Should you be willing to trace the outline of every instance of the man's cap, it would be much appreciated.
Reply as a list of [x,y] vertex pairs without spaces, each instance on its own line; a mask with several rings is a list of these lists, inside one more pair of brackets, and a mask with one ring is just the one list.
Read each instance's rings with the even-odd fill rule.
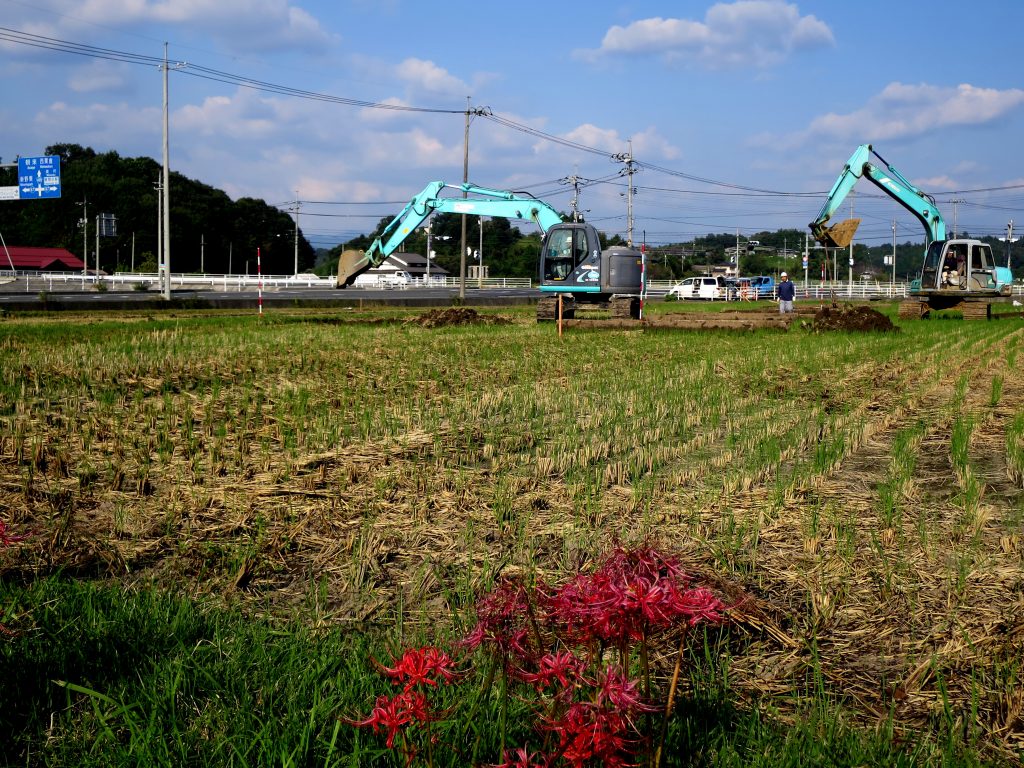
[[782,277],[786,277],[788,276],[786,272],[782,272],[780,276]]

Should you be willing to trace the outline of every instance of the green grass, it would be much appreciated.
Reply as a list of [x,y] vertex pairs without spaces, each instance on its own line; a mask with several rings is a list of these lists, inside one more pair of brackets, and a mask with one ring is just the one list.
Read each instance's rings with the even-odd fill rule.
[[[0,599],[17,634],[0,642],[0,729],[7,734],[0,755],[5,766],[348,766],[401,764],[377,736],[338,720],[366,716],[376,696],[390,691],[386,681],[372,670],[370,656],[388,661],[397,645],[395,633],[340,628],[315,633],[300,623],[278,625],[154,590],[92,585],[57,577],[24,586],[0,585]],[[721,642],[706,635],[706,645],[692,652],[689,664],[692,692],[682,698],[669,728],[663,765],[766,766],[981,765],[980,757],[958,739],[945,739],[941,727],[928,734],[901,733],[898,739],[884,722],[875,733],[848,726],[841,710],[813,685],[804,697],[805,717],[793,726],[782,726],[768,711],[744,708],[731,696]],[[480,760],[496,763],[498,702],[493,695],[473,714],[469,700],[441,700],[450,716],[434,726],[440,742],[476,743]],[[531,733],[524,706],[513,698],[508,714],[508,743],[521,743]],[[468,765],[467,755],[439,754],[436,765]],[[484,676],[479,668],[471,673],[470,688]]]

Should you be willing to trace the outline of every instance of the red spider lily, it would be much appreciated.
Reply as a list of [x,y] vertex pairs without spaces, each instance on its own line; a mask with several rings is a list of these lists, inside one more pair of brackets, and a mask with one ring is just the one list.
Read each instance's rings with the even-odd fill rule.
[[531,753],[524,747],[519,747],[513,752],[505,751],[504,758],[504,762],[494,766],[494,768],[548,768],[551,764],[550,758],[539,753]]
[[15,534],[11,533],[9,527],[4,521],[0,520],[0,546],[6,547],[28,538],[28,534]]
[[381,696],[377,698],[375,705],[369,717],[360,721],[348,721],[359,727],[372,726],[374,733],[387,732],[386,747],[393,748],[396,735],[411,723],[428,721],[430,717],[426,697],[422,692],[406,690],[393,697]]
[[721,621],[720,611],[725,607],[707,589],[688,590],[690,579],[680,568],[675,558],[664,555],[651,546],[632,550],[617,549],[591,574],[581,574],[558,590],[546,601],[552,617],[563,625],[571,638],[585,642],[591,637],[618,644],[645,639],[652,629],[667,627],[684,618],[692,625],[702,621]]
[[579,768],[589,764],[614,768],[629,766],[628,755],[631,744],[635,739],[629,738],[630,724],[624,714],[615,710],[599,707],[587,702],[578,702],[570,705],[562,718],[548,722],[548,727],[558,736],[560,756],[570,765]]
[[531,673],[519,670],[516,675],[522,680],[534,686],[537,691],[542,691],[557,682],[562,688],[562,695],[570,695],[582,680],[586,669],[586,663],[570,651],[566,650],[558,652],[545,654],[538,660],[536,672]]
[[455,663],[446,652],[430,645],[419,648],[407,650],[394,666],[383,668],[383,672],[398,684],[404,682],[404,691],[409,691],[419,686],[436,686],[440,680],[449,685],[456,679]]
[[601,672],[596,683],[596,698],[597,704],[610,706],[629,715],[644,712],[656,712],[661,711],[661,707],[644,702],[641,696],[638,683],[629,679],[627,674],[623,672],[617,667],[609,667]]
[[513,657],[525,660],[536,655],[530,644],[529,618],[531,609],[529,592],[521,582],[514,580],[501,581],[496,589],[481,599],[477,607],[478,622],[462,643],[472,650],[484,645],[493,646],[505,657]]
[[703,621],[710,623],[721,623],[724,619],[723,611],[725,610],[725,604],[706,588],[694,588],[686,591],[682,596],[681,614],[686,616],[689,625],[693,626]]

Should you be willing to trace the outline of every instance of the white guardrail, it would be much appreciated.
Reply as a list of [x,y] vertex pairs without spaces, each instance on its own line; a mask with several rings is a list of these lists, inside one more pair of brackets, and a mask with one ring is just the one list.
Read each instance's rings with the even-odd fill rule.
[[[0,270],[0,289],[30,292],[72,290],[95,290],[98,284],[110,289],[158,290],[158,276],[154,273],[118,273],[98,276],[76,272],[36,272]],[[253,291],[262,286],[264,290],[291,288],[331,289],[335,284],[334,278],[322,278],[311,274],[289,275],[247,275],[171,274],[171,287],[231,291]],[[811,300],[828,299],[900,299],[907,297],[908,283],[871,281],[847,282],[795,281],[797,299]],[[458,289],[460,282],[458,277],[432,277],[428,281],[415,278],[406,283],[380,282],[373,284],[353,286],[347,290],[378,289],[408,290],[425,287]],[[507,278],[489,277],[484,279],[466,278],[467,289],[509,288],[530,289],[534,283],[528,278]],[[648,293],[653,297],[663,296],[679,281],[666,280],[648,281]],[[1014,283],[1011,291],[1014,296],[1024,296],[1024,284]]]
[[[92,290],[99,284],[113,290],[129,288],[157,291],[159,287],[159,276],[154,273],[117,273],[99,276],[77,272],[36,272],[0,270],[0,283],[7,283],[24,281],[25,291],[54,290]],[[264,290],[287,288],[331,289],[335,286],[335,278],[322,278],[312,274],[288,275],[265,275],[185,274],[171,273],[171,287],[231,291],[257,290],[261,285]],[[348,289],[409,289],[425,287],[440,288],[458,288],[460,283],[457,277],[433,277],[428,281],[415,278],[406,283],[396,283],[385,280],[370,284],[353,286]],[[511,288],[530,288],[533,282],[528,278],[466,278],[466,289]]]
[[[858,299],[862,300],[879,299],[902,299],[908,296],[909,283],[905,282],[892,283],[875,281],[842,282],[800,281],[794,281],[797,300],[841,299]],[[667,293],[669,289],[680,281],[648,281],[648,292],[653,295],[662,295]],[[1017,296],[1024,295],[1024,284],[1016,283],[1011,288],[1012,295]],[[771,296],[762,297],[776,299],[777,295],[773,292]]]

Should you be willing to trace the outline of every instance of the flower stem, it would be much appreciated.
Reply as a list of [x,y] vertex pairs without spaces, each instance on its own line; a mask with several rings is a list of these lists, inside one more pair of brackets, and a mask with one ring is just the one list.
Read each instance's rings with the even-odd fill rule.
[[687,628],[684,624],[681,632],[680,641],[666,702],[658,746],[655,753],[654,768],[659,768],[662,753],[667,733],[668,722],[672,712],[679,678],[686,641]]

